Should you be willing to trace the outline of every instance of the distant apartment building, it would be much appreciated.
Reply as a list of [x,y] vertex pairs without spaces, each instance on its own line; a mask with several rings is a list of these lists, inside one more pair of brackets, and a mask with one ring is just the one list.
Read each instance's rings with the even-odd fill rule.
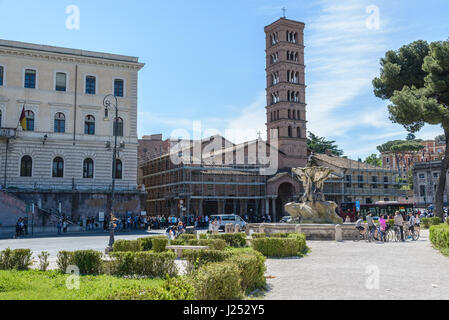
[[326,182],[324,192],[326,199],[339,203],[360,201],[361,204],[371,204],[383,201],[397,201],[402,197],[406,196],[405,191],[401,191],[401,184],[397,182],[398,173],[393,170],[386,169],[346,158],[338,157],[327,154],[317,154],[312,156],[317,165],[333,169],[334,173],[332,177]]
[[414,163],[427,162],[441,160],[445,153],[446,147],[444,143],[440,143],[434,140],[427,140],[420,143],[424,146],[424,149],[418,152],[412,153],[406,153],[404,159],[402,159],[402,154],[399,162],[394,154],[390,153],[382,153],[382,162],[384,168],[398,171],[400,170],[403,174],[412,168]]
[[[62,206],[62,212],[76,220],[82,216],[94,216],[105,210],[112,183],[114,132],[118,135],[119,149],[116,170],[117,212],[140,211],[140,194],[137,190],[137,100],[138,72],[144,65],[134,57],[2,40],[0,40],[0,184],[3,190],[14,194],[28,203],[38,203],[41,208],[52,210]],[[102,101],[108,93],[116,96],[119,104],[118,122],[115,126],[115,109],[109,111],[108,118]],[[18,123],[23,110],[26,119],[24,128]]]
[[[431,205],[435,204],[435,196],[439,179],[441,172],[442,161],[432,161],[428,162],[415,163],[413,171],[414,187],[414,192],[415,202],[417,206],[426,208]],[[449,206],[449,183],[448,182],[445,189],[444,198],[445,206]],[[449,180],[449,172],[447,178]]]

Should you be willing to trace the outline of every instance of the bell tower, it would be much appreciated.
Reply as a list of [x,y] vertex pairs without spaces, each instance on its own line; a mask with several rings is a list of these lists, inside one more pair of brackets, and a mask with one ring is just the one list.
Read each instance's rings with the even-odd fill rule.
[[286,160],[279,164],[284,167],[298,167],[307,165],[307,131],[305,90],[304,39],[304,32],[305,24],[284,18],[278,20],[265,28],[266,42],[267,108],[267,121],[268,141],[278,138],[279,148],[286,156]]

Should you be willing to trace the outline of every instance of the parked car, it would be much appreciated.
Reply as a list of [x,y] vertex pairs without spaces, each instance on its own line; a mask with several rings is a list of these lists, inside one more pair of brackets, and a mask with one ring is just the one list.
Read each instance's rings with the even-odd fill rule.
[[214,222],[212,221],[217,220],[219,223],[219,229],[224,231],[225,229],[226,224],[230,224],[239,225],[241,230],[245,230],[246,226],[246,222],[239,216],[234,214],[230,215],[214,215],[210,217],[210,219],[209,223]]
[[280,221],[280,223],[291,223],[293,220],[291,216],[284,216]]

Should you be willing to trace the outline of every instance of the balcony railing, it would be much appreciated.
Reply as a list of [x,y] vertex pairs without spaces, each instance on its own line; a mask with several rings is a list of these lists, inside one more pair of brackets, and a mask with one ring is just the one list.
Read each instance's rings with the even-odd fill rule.
[[14,138],[16,135],[16,129],[10,128],[0,128],[0,139],[5,139]]

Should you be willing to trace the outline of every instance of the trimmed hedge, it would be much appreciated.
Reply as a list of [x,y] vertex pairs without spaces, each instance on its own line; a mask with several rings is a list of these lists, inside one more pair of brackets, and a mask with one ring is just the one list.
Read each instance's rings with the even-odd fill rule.
[[59,269],[62,273],[66,273],[69,266],[73,265],[78,267],[81,275],[98,275],[102,273],[103,267],[102,253],[94,250],[81,250],[79,251],[70,252],[66,251],[62,251],[58,252],[57,259],[57,264]]
[[431,227],[432,226],[436,226],[441,224],[442,222],[440,218],[438,217],[433,217],[431,218],[425,218],[421,219],[422,227],[425,229],[427,229]]
[[183,240],[179,240],[178,239],[174,240],[169,240],[168,245],[181,246],[185,245],[187,243]]
[[218,262],[222,262],[232,256],[232,253],[228,251],[212,250],[183,250],[183,257],[188,261],[187,268],[187,272],[190,273],[193,271],[198,269],[203,266],[207,264]]
[[153,238],[152,241],[152,248],[154,252],[159,253],[166,251],[166,247],[168,243],[168,238]]
[[112,252],[111,255],[112,259],[110,263],[110,274],[118,276],[141,276],[153,278],[163,278],[167,275],[171,277],[177,275],[177,268],[175,262],[175,253],[166,251],[168,252],[157,253],[151,252]]
[[228,243],[224,240],[220,239],[202,239],[198,240],[190,240],[186,243],[191,246],[209,246],[209,249],[216,250],[223,250],[226,248],[227,244]]
[[294,238],[261,238],[252,240],[252,245],[254,249],[262,254],[267,257],[289,257],[298,256],[299,251],[300,249],[299,240]]
[[183,240],[185,241],[197,239],[196,235],[192,234],[183,234],[177,237],[178,240]]
[[250,292],[256,289],[262,288],[266,285],[265,270],[266,272],[265,260],[266,260],[264,256],[258,252],[254,251],[252,252],[246,252],[236,253],[226,260],[227,261],[235,263],[239,268],[240,272],[241,284],[242,290],[245,292]]
[[116,252],[136,252],[143,251],[143,247],[142,242],[141,240],[116,240],[113,246],[113,251]]
[[243,298],[243,293],[241,285],[241,277],[240,279],[241,272],[236,263],[230,262],[220,262],[218,263],[211,263],[200,268],[192,277],[192,283],[196,291],[196,298],[199,300],[238,300]]
[[152,250],[152,242],[153,238],[151,237],[143,237],[145,238],[140,238],[136,239],[140,242],[140,245],[142,249],[142,251],[148,251]]
[[449,226],[445,224],[442,224],[437,226],[435,225],[430,227],[430,240],[434,246],[438,248],[439,249],[449,249]]
[[79,251],[74,251],[71,256],[70,263],[78,267],[81,275],[96,275],[101,274],[103,261],[102,260],[102,255],[100,252],[92,250],[81,250]]
[[109,297],[108,300],[117,300],[134,301],[139,300],[144,301],[151,300],[155,301],[156,300],[171,301],[176,300],[180,301],[191,300],[195,300],[196,297],[195,290],[191,283],[182,278],[171,278],[166,280],[162,286],[158,288],[149,288],[145,289],[137,288],[132,288],[116,292]]
[[288,238],[292,238],[296,240],[298,244],[298,256],[302,256],[306,254],[308,252],[309,248],[307,247],[306,240],[306,235],[303,233],[291,233]]
[[287,238],[293,233],[273,233],[268,235],[270,236],[268,237],[273,238]]
[[12,250],[8,248],[0,252],[0,270],[11,270],[13,269],[22,271],[24,270],[28,270],[30,266],[31,266],[33,262],[32,255],[32,251],[29,249],[20,249]]
[[208,234],[206,233],[201,233],[200,235],[200,239],[208,239]]
[[225,240],[228,244],[229,246],[237,248],[245,247],[246,245],[246,234],[244,233],[228,233],[230,234],[226,234],[210,235],[209,238],[212,239],[220,239]]
[[267,237],[265,233],[253,233],[252,236],[253,239],[261,238],[265,238]]

